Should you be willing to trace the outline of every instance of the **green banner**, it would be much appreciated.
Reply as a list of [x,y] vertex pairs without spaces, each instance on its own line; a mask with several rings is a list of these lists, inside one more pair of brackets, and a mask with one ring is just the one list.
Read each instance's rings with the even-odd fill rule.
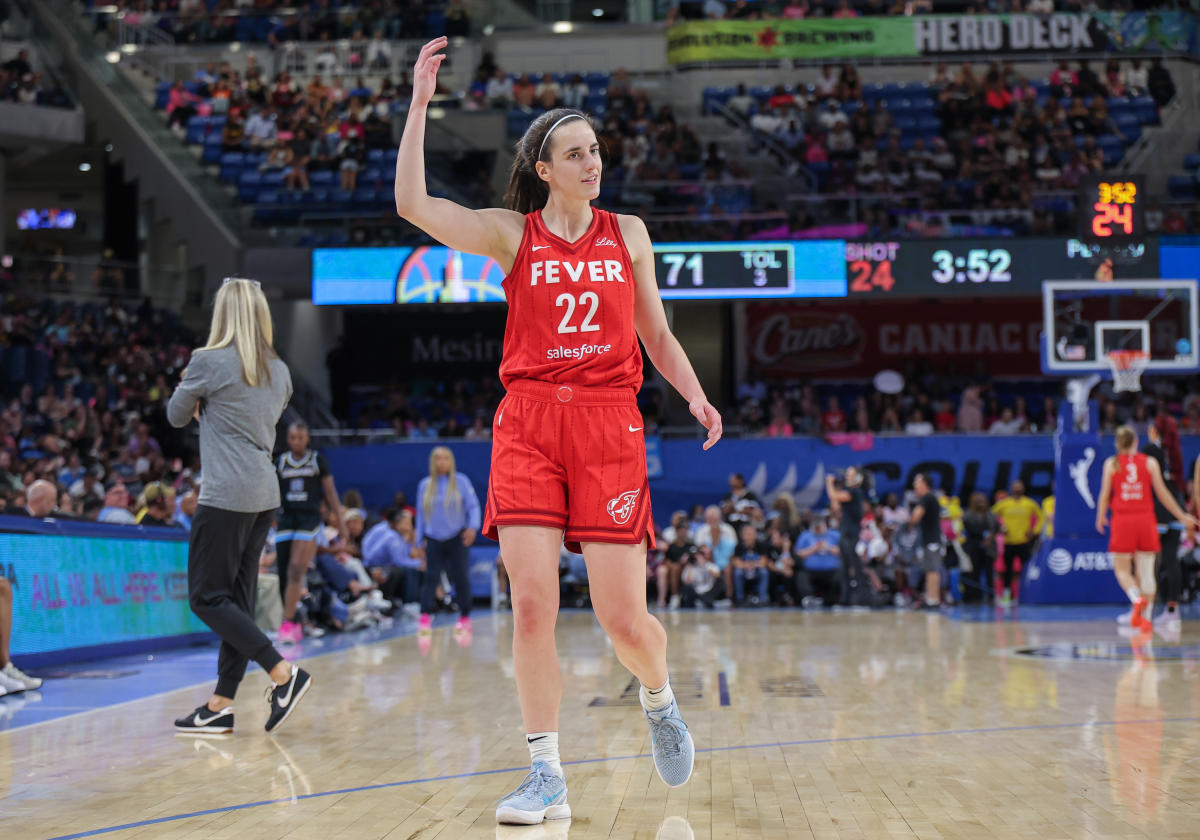
[[1188,12],[1165,11],[1161,12],[1106,12],[1042,15],[975,15],[743,21],[725,20],[690,21],[675,26],[667,31],[667,54],[670,65],[726,61],[737,62],[788,59],[804,60],[873,58],[944,57],[985,54],[1005,55],[1066,53],[1100,55],[1115,53],[1164,52],[1193,53],[1197,50],[1197,16]]
[[667,31],[667,62],[673,65],[702,62],[783,59],[848,59],[884,56],[917,56],[910,18],[866,17],[864,18],[819,20],[695,21],[676,25]]

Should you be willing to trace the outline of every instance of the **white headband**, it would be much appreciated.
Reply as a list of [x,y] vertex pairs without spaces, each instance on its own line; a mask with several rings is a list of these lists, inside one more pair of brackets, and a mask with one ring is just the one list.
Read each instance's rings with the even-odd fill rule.
[[557,127],[562,123],[570,119],[586,119],[578,114],[568,114],[555,122],[547,132],[543,139],[537,156],[534,163],[540,159],[547,141],[550,136]]

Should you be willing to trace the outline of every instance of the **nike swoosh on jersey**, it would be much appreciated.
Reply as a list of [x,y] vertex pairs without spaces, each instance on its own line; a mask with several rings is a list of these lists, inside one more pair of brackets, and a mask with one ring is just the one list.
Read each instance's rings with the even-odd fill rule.
[[534,245],[530,247],[533,252],[550,247],[549,245]]
[[628,427],[628,431],[632,433],[633,432],[639,431],[643,429],[645,427],[634,427],[631,423]]

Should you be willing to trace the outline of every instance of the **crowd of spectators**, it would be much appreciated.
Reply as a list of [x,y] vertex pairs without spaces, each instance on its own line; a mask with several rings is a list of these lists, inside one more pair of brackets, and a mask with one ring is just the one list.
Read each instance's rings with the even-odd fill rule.
[[[1016,225],[1021,233],[1050,234],[1066,230],[1073,222],[1070,199],[1040,200],[1036,193],[1075,191],[1082,176],[1111,168],[1141,133],[1142,125],[1158,121],[1158,110],[1173,98],[1176,86],[1161,59],[1135,60],[1108,59],[1102,68],[1093,68],[1089,61],[1059,62],[1046,79],[1031,80],[1017,72],[1012,62],[994,62],[980,69],[966,62],[953,71],[942,61],[933,66],[926,85],[889,92],[863,83],[854,64],[822,67],[814,83],[751,92],[742,84],[723,104],[750,127],[752,139],[772,138],[775,151],[814,173],[823,192],[889,195],[876,206],[868,205],[863,219],[879,227],[881,236],[901,233],[895,220],[909,211],[972,209],[1019,212],[1033,209],[1032,219]],[[1163,230],[1187,229],[1187,207],[1160,212],[1158,223]]]
[[27,50],[21,49],[14,57],[0,65],[0,102],[9,102],[21,104],[38,104],[43,90],[41,73],[34,73]]
[[198,466],[188,458],[188,446],[166,423],[165,404],[194,344],[194,337],[170,314],[145,302],[133,307],[119,303],[76,305],[9,295],[0,300],[0,372],[6,397],[0,412],[0,512],[19,512],[29,507],[31,487],[50,488],[51,509],[70,517],[127,523],[165,519],[168,523],[194,509]]
[[1042,15],[1056,13],[1076,13],[1097,9],[1127,11],[1146,7],[1124,0],[1100,3],[1077,0],[939,0],[935,7],[933,0],[674,0],[667,13],[667,23],[673,23],[682,19],[737,20],[796,20],[814,18],[844,19],[865,16],[908,16],[920,14],[987,14],[1024,13]]
[[468,36],[471,30],[470,17],[462,0],[419,0],[371,2],[333,2],[329,0],[315,0],[304,12],[295,4],[278,0],[120,0],[92,10],[98,28],[106,28],[118,20],[126,25],[155,27],[172,37],[176,43],[259,42],[278,48],[290,42],[347,40],[364,44],[375,33],[390,39],[418,39],[440,36]]

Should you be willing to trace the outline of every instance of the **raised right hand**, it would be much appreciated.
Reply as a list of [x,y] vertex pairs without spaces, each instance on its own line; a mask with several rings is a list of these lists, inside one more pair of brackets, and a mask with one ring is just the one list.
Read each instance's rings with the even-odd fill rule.
[[444,53],[440,55],[438,51],[446,47],[448,39],[442,36],[427,43],[423,46],[414,67],[413,76],[413,83],[412,106],[426,106],[436,92],[438,70],[447,57]]

